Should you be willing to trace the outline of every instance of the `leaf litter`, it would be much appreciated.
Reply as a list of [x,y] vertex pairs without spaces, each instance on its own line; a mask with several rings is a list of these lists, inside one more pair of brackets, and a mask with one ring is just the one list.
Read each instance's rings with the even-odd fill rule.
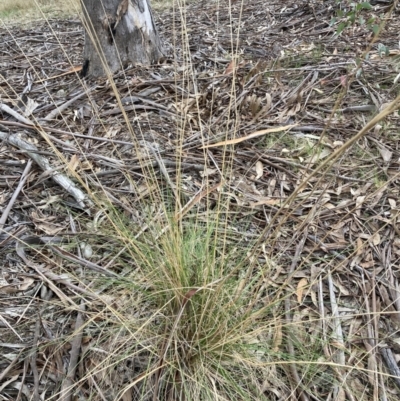
[[[123,277],[126,273],[114,254],[125,252],[116,239],[101,234],[104,212],[87,202],[86,192],[88,187],[135,221],[145,231],[149,224],[144,212],[135,207],[148,198],[154,221],[163,217],[152,196],[163,181],[176,191],[174,175],[179,173],[186,201],[174,217],[179,220],[193,212],[200,216],[221,193],[230,200],[230,211],[250,222],[245,228],[233,221],[235,230],[249,237],[260,237],[260,252],[268,261],[279,261],[269,286],[291,285],[282,319],[291,327],[299,322],[324,343],[324,361],[357,367],[345,376],[340,368],[323,368],[307,387],[323,400],[334,390],[337,399],[370,399],[383,386],[394,400],[398,398],[399,360],[400,299],[399,284],[400,236],[399,189],[400,159],[399,114],[396,110],[337,159],[329,169],[313,176],[290,203],[285,203],[304,178],[397,96],[399,7],[394,5],[378,40],[391,50],[383,54],[367,27],[357,24],[338,36],[331,22],[337,3],[282,2],[265,5],[253,1],[228,5],[201,2],[187,6],[185,16],[172,10],[156,17],[167,56],[158,66],[128,66],[114,77],[121,103],[117,100],[108,80],[80,80],[83,31],[77,20],[54,20],[23,29],[6,27],[0,29],[0,129],[1,133],[0,176],[2,214],[0,240],[2,266],[0,319],[0,392],[9,399],[49,397],[60,392],[64,399],[70,396],[71,373],[80,384],[81,395],[96,387],[99,399],[114,399],[125,383],[134,381],[149,365],[145,360],[123,360],[112,378],[98,372],[89,377],[84,374],[122,344],[110,341],[98,345],[96,317],[104,303],[123,310],[125,297],[116,299],[106,286],[95,292],[89,283],[104,275]],[[286,399],[302,380],[295,365],[291,365],[292,379],[278,380],[282,372],[271,366],[271,377],[260,379],[259,386],[270,399]],[[276,351],[284,347],[295,360],[294,338],[284,342],[278,329],[274,341]],[[30,152],[45,159],[43,171],[35,165],[26,170]],[[374,2],[375,15],[390,11],[386,1]],[[135,147],[123,116],[128,119],[139,141]],[[146,175],[154,169],[159,182],[149,187]],[[58,172],[69,179],[64,185],[50,180]],[[81,330],[83,316],[93,316],[93,325]],[[77,223],[80,212],[92,222],[87,226]],[[228,175],[224,163],[226,155],[232,159]],[[177,32],[187,29],[186,44]],[[312,339],[297,329],[300,340]],[[235,34],[234,42],[227,32],[228,24]],[[128,389],[123,399],[135,399]],[[81,295],[90,301],[79,304]],[[25,140],[30,146],[16,146]],[[177,159],[177,144],[182,155]]]

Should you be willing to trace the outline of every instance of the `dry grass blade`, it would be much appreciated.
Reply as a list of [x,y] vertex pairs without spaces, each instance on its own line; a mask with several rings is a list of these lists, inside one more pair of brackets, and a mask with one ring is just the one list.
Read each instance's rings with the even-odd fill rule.
[[262,130],[254,132],[246,136],[241,138],[237,138],[229,140],[219,142],[214,144],[208,145],[203,146],[202,149],[229,145],[233,144],[237,144],[247,140],[259,137],[267,134],[280,132],[284,131],[288,131],[292,128],[296,126],[297,125],[289,125],[287,126],[279,127]]

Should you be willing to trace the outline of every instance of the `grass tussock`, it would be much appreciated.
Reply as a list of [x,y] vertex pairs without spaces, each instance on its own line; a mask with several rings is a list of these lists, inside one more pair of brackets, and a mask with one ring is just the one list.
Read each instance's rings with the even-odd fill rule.
[[[80,0],[68,0],[64,1],[50,0],[2,0],[0,3],[0,20],[8,24],[21,24],[25,22],[28,23],[33,21],[42,20],[45,18],[61,18],[76,17],[81,11]],[[173,2],[168,0],[158,0],[151,2],[153,8],[157,10],[165,9],[173,6]]]
[[[344,400],[397,399],[397,390],[379,352],[396,335],[396,275],[381,266],[383,255],[392,263],[399,256],[397,182],[399,176],[394,137],[400,99],[386,74],[378,76],[387,86],[380,95],[388,100],[383,108],[352,109],[372,114],[347,116],[355,100],[361,100],[384,62],[372,55],[362,74],[352,64],[326,71],[328,63],[344,64],[339,51],[322,42],[311,52],[284,43],[278,55],[267,60],[252,59],[255,50],[240,38],[240,27],[253,20],[258,3],[213,5],[203,21],[204,43],[197,50],[187,28],[195,29],[201,6],[185,7],[177,3],[167,22],[159,17],[160,31],[173,45],[167,62],[153,67],[129,66],[122,72],[96,81],[83,80],[71,70],[82,53],[82,36],[75,26],[59,39],[51,24],[48,59],[40,65],[25,36],[7,31],[7,40],[17,42],[34,76],[31,98],[36,98],[38,106],[20,96],[25,89],[25,72],[10,70],[0,84],[2,101],[15,106],[36,122],[37,136],[30,139],[55,166],[84,190],[93,205],[84,210],[36,171],[29,184],[29,201],[16,205],[13,222],[25,219],[29,235],[19,237],[13,225],[0,227],[4,243],[15,241],[13,248],[4,247],[8,281],[14,276],[33,277],[25,286],[26,299],[17,291],[10,297],[16,310],[30,310],[5,331],[4,347],[19,343],[20,338],[29,338],[32,345],[8,357],[30,373],[2,385],[10,400],[21,389],[22,397],[69,400],[236,400],[292,400],[331,399]],[[1,20],[55,10],[54,1],[20,2],[1,2]],[[81,92],[87,95],[49,120],[43,117]],[[10,143],[5,143],[2,155],[17,165]],[[59,8],[65,14],[77,9],[76,1]],[[138,98],[121,110],[127,95]],[[15,129],[14,121],[4,117],[3,125]],[[218,36],[222,25],[229,31],[228,37]],[[219,16],[214,18],[214,7],[225,7]],[[382,237],[391,236],[390,253]],[[210,22],[217,25],[215,32],[208,32]],[[335,47],[343,42],[333,35]],[[382,135],[381,143],[370,132]],[[8,171],[7,180],[17,179]],[[23,259],[23,266],[13,261]]]
[[71,16],[76,16],[80,9],[80,4],[79,0],[56,1],[52,0],[2,0],[0,4],[0,18],[4,23],[19,24],[26,22],[28,23],[32,21],[39,20],[44,18],[61,17],[63,18]]

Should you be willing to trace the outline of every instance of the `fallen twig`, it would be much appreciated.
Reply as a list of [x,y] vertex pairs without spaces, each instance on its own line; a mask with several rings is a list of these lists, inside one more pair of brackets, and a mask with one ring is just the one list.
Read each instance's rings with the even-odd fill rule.
[[[293,333],[291,333],[289,328],[292,323],[290,312],[291,308],[290,302],[290,298],[291,292],[289,291],[287,296],[285,300],[285,318],[288,331],[287,340],[287,347],[289,355],[295,360],[295,352],[293,344],[292,337]],[[303,249],[307,235],[306,233],[301,239],[298,244],[289,270],[288,281],[287,286],[289,287],[290,280],[295,270],[296,265],[300,259],[300,255]],[[295,381],[295,386],[299,387],[301,380],[296,367],[296,363],[290,363],[289,367],[292,379]],[[300,388],[298,388],[299,395],[299,399],[303,401],[309,401],[308,395]]]
[[7,206],[4,210],[0,219],[0,229],[2,229],[15,202],[28,177],[32,164],[33,163],[30,159],[27,163],[18,186],[14,192]]
[[60,397],[60,401],[70,401],[72,397],[73,393],[72,391],[73,387],[76,368],[78,364],[78,360],[82,341],[84,321],[82,312],[85,311],[85,304],[83,300],[80,306],[80,310],[77,315],[75,326],[74,337],[71,346],[70,358],[67,375],[62,385]]
[[33,375],[34,380],[33,399],[35,401],[40,401],[39,386],[39,375],[37,365],[37,357],[38,347],[40,332],[40,315],[39,318],[36,320],[34,337],[33,344],[33,350],[32,354],[30,358],[30,363]]
[[20,122],[30,126],[34,126],[34,123],[6,105],[1,103],[0,104],[0,111],[2,111],[12,116]]
[[46,121],[52,120],[60,114],[67,108],[76,101],[83,97],[84,95],[89,93],[90,92],[96,88],[94,87],[80,93],[73,98],[61,105],[60,106],[56,106],[56,108],[49,113],[43,120]]
[[398,366],[395,358],[390,348],[382,348],[381,347],[380,352],[386,365],[389,370],[392,377],[398,387],[400,388],[400,370]]
[[80,190],[70,178],[58,172],[53,168],[51,166],[47,159],[37,154],[38,150],[35,146],[19,137],[18,135],[14,134],[10,135],[0,131],[0,139],[7,143],[17,147],[25,151],[43,170],[51,175],[52,179],[74,197],[77,202],[84,210],[93,205],[92,201]]

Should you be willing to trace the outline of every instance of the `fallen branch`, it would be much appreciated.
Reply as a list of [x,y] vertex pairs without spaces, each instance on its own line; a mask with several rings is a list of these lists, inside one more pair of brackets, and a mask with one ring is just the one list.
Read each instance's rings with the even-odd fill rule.
[[45,121],[49,121],[53,119],[54,119],[72,104],[76,101],[83,97],[86,94],[90,93],[96,87],[89,89],[88,91],[84,91],[80,93],[73,98],[59,106],[55,106],[57,107],[49,113],[43,120]]
[[29,260],[25,253],[25,247],[29,245],[30,240],[30,236],[27,242],[20,240],[16,242],[16,253],[25,263],[29,267],[35,271],[49,287],[59,298],[64,303],[69,306],[68,303],[72,304],[72,306],[78,309],[79,307],[73,300],[65,295],[54,283],[62,284],[71,290],[84,295],[88,297],[97,299],[104,302],[98,293],[73,284],[72,282],[74,278],[69,276],[68,273],[64,273],[62,277],[54,273],[50,270]]
[[380,352],[391,375],[398,388],[400,388],[400,370],[397,364],[397,362],[390,348],[382,348],[381,347]]
[[67,191],[70,195],[74,197],[80,207],[85,210],[93,205],[92,201],[79,189],[71,179],[52,168],[48,160],[38,154],[38,150],[35,146],[19,137],[18,135],[14,134],[11,135],[0,131],[0,139],[9,144],[24,150],[44,171],[50,175],[55,182]]
[[71,343],[71,348],[69,365],[67,375],[62,385],[60,397],[60,401],[70,401],[73,394],[75,373],[78,362],[81,346],[83,334],[84,321],[82,312],[85,311],[85,304],[83,300],[80,306],[80,310],[77,315],[75,326],[75,332],[73,340]]
[[15,202],[27,179],[32,165],[32,161],[30,159],[27,163],[23,173],[21,177],[20,182],[18,186],[14,192],[7,206],[4,210],[2,215],[0,219],[0,229],[2,229]]
[[29,126],[33,126],[35,125],[32,121],[27,118],[23,116],[19,113],[7,106],[7,105],[0,103],[0,111],[2,111],[12,116],[17,120]]

